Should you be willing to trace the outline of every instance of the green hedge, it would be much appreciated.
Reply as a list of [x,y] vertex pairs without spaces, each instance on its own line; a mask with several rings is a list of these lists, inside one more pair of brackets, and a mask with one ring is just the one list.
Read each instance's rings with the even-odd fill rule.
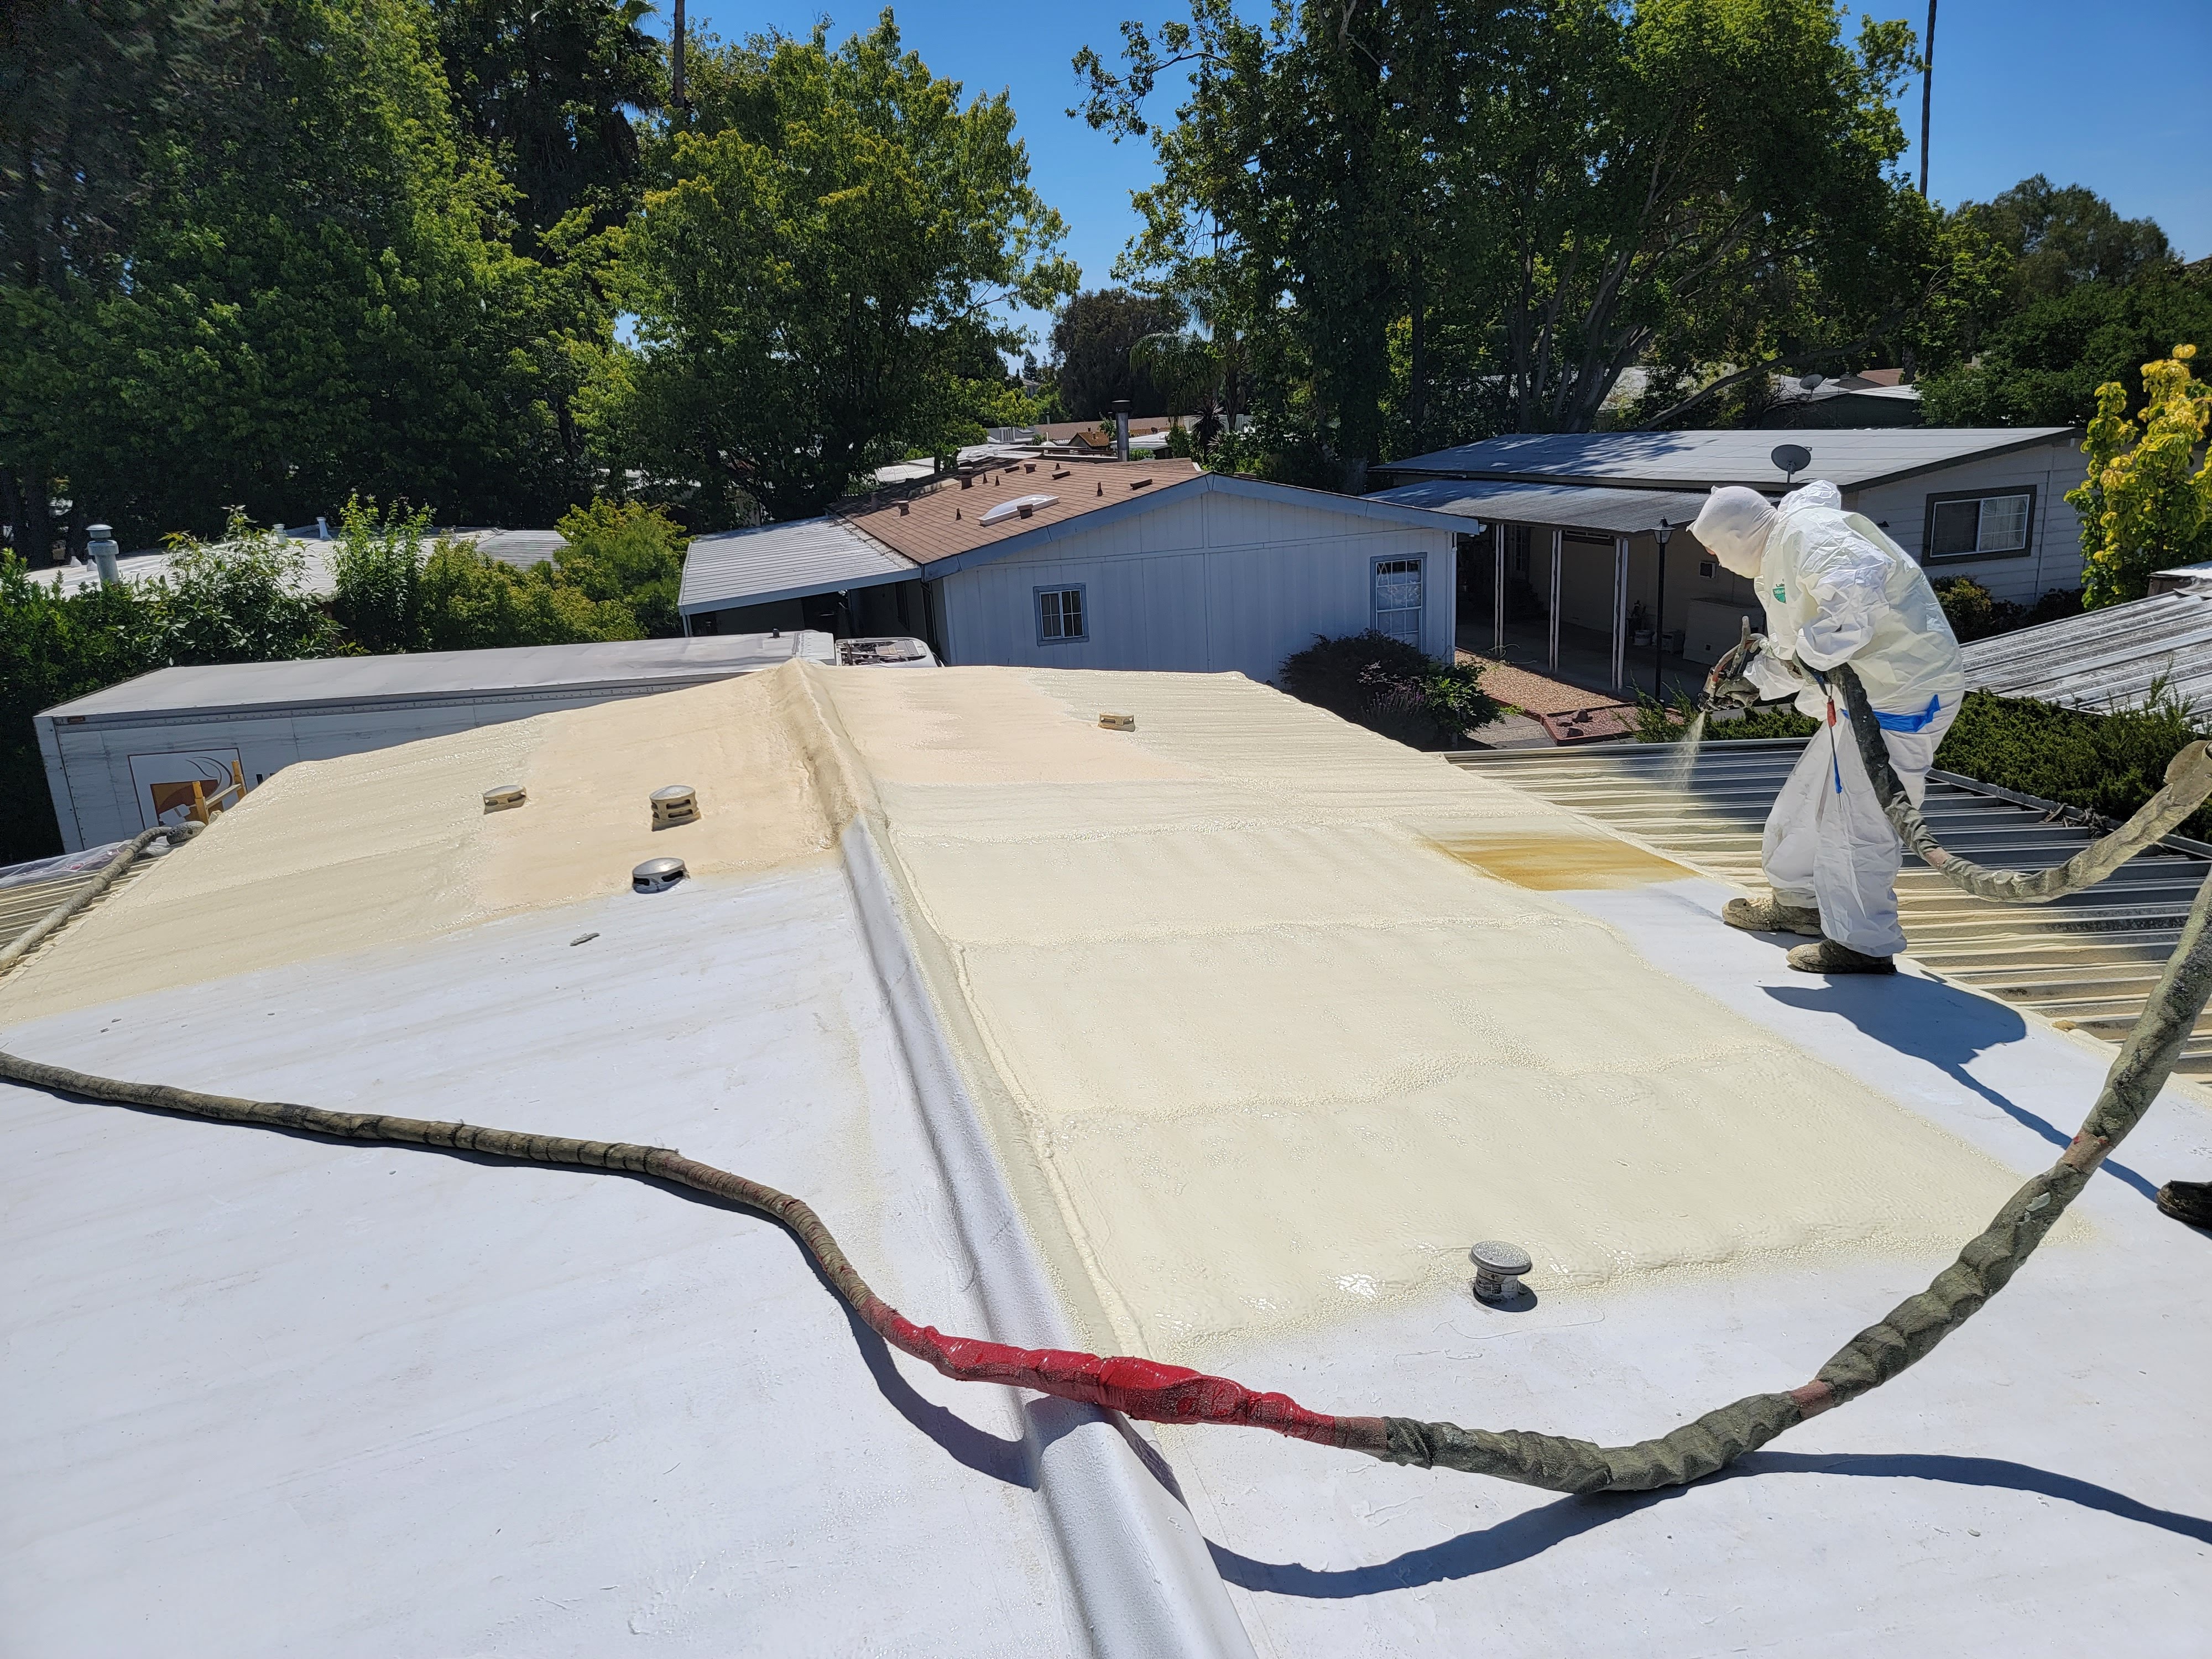
[[1449,748],[1464,742],[1466,732],[1499,718],[1503,708],[1480,687],[1480,671],[1470,665],[1447,665],[1429,658],[1414,645],[1372,631],[1334,639],[1316,635],[1314,645],[1288,657],[1280,669],[1281,684],[1290,694],[1393,738],[1419,748]]
[[[2099,714],[1970,691],[1936,756],[1937,769],[2124,821],[2161,787],[2165,767],[2183,744],[2208,734],[2207,722],[2162,688],[2142,708]],[[1707,722],[1707,741],[1811,736],[1817,724],[1785,706],[1753,712],[1741,722]],[[1639,711],[1638,741],[1678,741],[1685,729],[1687,704],[1665,708],[1647,701]],[[2212,841],[2212,805],[2187,819],[2178,833]]]

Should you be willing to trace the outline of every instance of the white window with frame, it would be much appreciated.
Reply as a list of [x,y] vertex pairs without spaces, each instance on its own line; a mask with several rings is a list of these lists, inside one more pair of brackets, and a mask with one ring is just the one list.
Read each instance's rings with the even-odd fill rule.
[[1088,637],[1088,617],[1084,586],[1035,589],[1037,614],[1037,639],[1041,645],[1085,641]]
[[2033,486],[2001,491],[1942,493],[1929,496],[1923,562],[1993,557],[2023,556],[2030,551],[2036,492]]
[[1379,558],[1371,562],[1372,627],[1376,631],[1419,647],[1421,642],[1422,622],[1425,607],[1424,562],[1423,558]]

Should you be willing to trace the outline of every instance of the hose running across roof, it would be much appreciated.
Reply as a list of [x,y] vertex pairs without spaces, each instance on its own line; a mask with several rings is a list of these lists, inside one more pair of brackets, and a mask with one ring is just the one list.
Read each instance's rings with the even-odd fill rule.
[[[1802,1387],[1745,1397],[1648,1441],[1619,1448],[1523,1430],[1495,1431],[1391,1416],[1328,1414],[1231,1380],[1139,1358],[1042,1350],[950,1335],[908,1320],[870,1289],[817,1214],[800,1199],[667,1149],[252,1100],[97,1076],[0,1052],[0,1076],[37,1088],[223,1121],[655,1177],[738,1203],[775,1218],[798,1238],[840,1296],[888,1344],[952,1378],[1023,1388],[1154,1422],[1255,1427],[1401,1463],[1454,1468],[1569,1493],[1652,1490],[1705,1477],[1810,1417],[1875,1389],[1921,1358],[2003,1287],[2156,1098],[2212,992],[2212,878],[2205,882],[2143,1017],[2128,1038],[2081,1131],[2051,1169],[2028,1181],[1929,1286],[1851,1339]],[[1871,775],[1907,843],[1923,854],[1942,853],[1898,786],[1855,676],[1840,672]],[[1971,891],[2021,902],[2056,896],[2040,873],[1985,872],[1946,855],[1941,867]],[[2154,807],[2160,817],[2189,795],[2184,816],[2212,791],[2212,747],[2197,742],[2175,758]],[[2064,880],[2087,886],[2156,836],[2139,833],[2141,815],[2066,866]]]

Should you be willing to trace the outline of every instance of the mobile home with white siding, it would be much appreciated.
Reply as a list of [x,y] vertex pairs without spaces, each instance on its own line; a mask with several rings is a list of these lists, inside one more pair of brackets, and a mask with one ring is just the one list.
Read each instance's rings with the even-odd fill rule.
[[[1465,549],[1471,572],[1528,558],[1528,532],[1564,526],[1559,605],[1568,624],[1604,631],[1620,596],[1664,614],[1659,626],[1669,635],[1696,633],[1699,609],[1735,611],[1750,599],[1749,586],[1723,571],[1685,530],[1704,492],[1719,485],[1745,485],[1778,499],[1796,485],[1823,478],[1840,489],[1845,506],[1874,520],[1935,577],[1968,575],[1999,599],[2030,605],[2048,591],[2081,586],[2080,520],[2063,497],[2086,477],[2079,430],[2066,428],[1899,428],[1510,434],[1376,468],[1391,498],[1480,520],[1486,541]],[[1644,522],[1615,510],[1630,493],[1643,495],[1670,523],[1663,584],[1658,579],[1660,542]],[[1573,526],[1630,526],[1625,585],[1610,581],[1616,559],[1611,535],[1579,538]],[[1792,476],[1774,459],[1781,445],[1802,444],[1811,461]],[[1589,495],[1590,510],[1578,513],[1571,497]],[[1488,588],[1474,597],[1487,607]]]
[[681,608],[693,633],[812,624],[846,632],[908,631],[926,636],[948,664],[1241,673],[1264,682],[1316,637],[1379,629],[1448,661],[1453,650],[1456,544],[1469,526],[1442,513],[1202,471],[1186,461],[1018,462],[816,520],[698,539],[687,560]]

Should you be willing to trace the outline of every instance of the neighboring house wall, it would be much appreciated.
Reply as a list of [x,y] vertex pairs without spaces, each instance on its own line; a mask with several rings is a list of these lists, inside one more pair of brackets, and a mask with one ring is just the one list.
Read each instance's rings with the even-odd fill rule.
[[[949,575],[936,586],[948,662],[1096,669],[1242,672],[1256,680],[1274,680],[1285,658],[1323,635],[1358,634],[1372,625],[1376,560],[1422,561],[1421,649],[1448,659],[1452,648],[1455,568],[1451,531],[1410,528],[1294,503],[1212,492],[1175,501]],[[1085,638],[1047,641],[1039,633],[1039,593],[1079,589]]]
[[[2075,441],[2068,440],[1991,459],[1972,460],[1892,483],[1846,494],[1846,505],[1883,525],[1893,540],[1922,561],[1930,578],[1969,575],[1996,597],[2028,605],[2051,588],[2073,589],[2081,585],[2081,521],[2063,497],[2083,481],[2086,465]],[[1927,533],[1930,498],[1962,499],[2032,489],[2034,498],[2028,521],[2029,544],[2026,552],[1929,559]]]
[[[228,782],[228,764],[235,757],[249,791],[293,763],[339,757],[520,719],[683,687],[678,684],[536,690],[507,694],[489,692],[444,701],[226,713],[216,711],[58,720],[41,714],[36,722],[64,847],[71,851],[135,836],[156,823],[152,782],[200,776],[210,792]],[[162,821],[179,821],[181,815],[172,810]],[[488,778],[487,787],[506,780]]]

